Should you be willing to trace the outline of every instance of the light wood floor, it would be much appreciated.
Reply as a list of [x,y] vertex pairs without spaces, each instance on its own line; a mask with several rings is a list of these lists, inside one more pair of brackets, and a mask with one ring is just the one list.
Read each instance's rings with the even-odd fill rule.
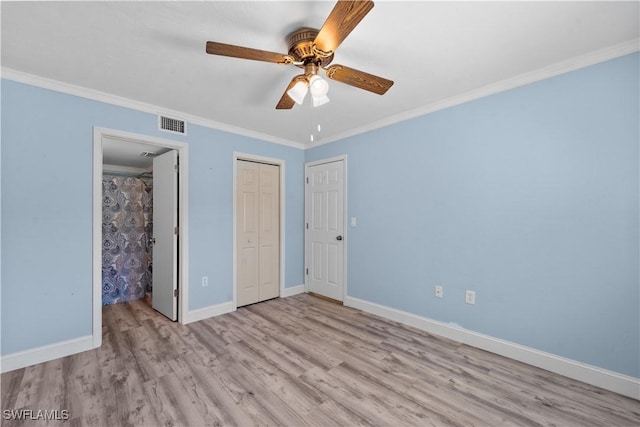
[[[236,312],[183,326],[164,319],[142,302],[112,305],[103,309],[103,346],[98,349],[2,374],[2,409],[68,409],[71,420],[48,423],[52,425],[83,426],[229,425],[348,426],[356,425],[411,426],[482,425],[640,426],[640,402],[383,319],[304,294],[241,308]],[[43,421],[30,421],[22,425],[48,425]],[[2,420],[3,425],[19,425],[19,422]]]

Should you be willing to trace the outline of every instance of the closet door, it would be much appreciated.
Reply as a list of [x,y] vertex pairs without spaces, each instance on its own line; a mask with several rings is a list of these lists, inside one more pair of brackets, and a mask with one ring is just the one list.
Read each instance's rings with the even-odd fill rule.
[[273,298],[279,296],[280,234],[279,226],[280,220],[279,167],[277,166],[239,160],[237,164],[237,180],[236,184],[237,222],[236,241],[237,255],[237,307]]
[[280,234],[279,202],[279,167],[274,165],[259,164],[260,179],[259,186],[259,195],[260,199],[259,210],[259,301],[277,297],[279,294],[280,262],[279,258],[280,252],[279,238]]
[[237,250],[237,306],[250,304],[259,301],[259,289],[258,282],[259,270],[258,259],[259,195],[259,164],[245,161],[237,161],[237,182],[236,186],[237,210],[237,240],[236,244]]

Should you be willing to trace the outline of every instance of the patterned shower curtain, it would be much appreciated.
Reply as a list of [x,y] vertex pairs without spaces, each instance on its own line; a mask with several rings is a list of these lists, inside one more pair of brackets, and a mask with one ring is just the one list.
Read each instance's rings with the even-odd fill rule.
[[102,300],[103,305],[129,301],[143,298],[146,293],[151,293],[152,249],[150,242],[152,235],[152,182],[148,179],[133,177],[123,177],[104,174],[102,182],[103,191],[102,248]]

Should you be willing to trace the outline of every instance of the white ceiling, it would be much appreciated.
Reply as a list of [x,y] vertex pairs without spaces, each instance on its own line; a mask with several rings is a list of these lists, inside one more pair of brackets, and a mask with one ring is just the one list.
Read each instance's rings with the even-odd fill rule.
[[323,131],[314,133],[317,144],[381,125],[486,86],[538,70],[566,60],[623,44],[636,43],[639,36],[639,2],[418,2],[377,1],[375,6],[338,49],[333,64],[341,64],[394,80],[395,84],[384,97],[330,80],[329,104],[314,109],[308,102],[291,110],[275,110],[275,106],[291,78],[301,71],[294,67],[205,54],[205,43],[209,40],[286,53],[285,35],[302,26],[320,28],[335,2],[275,1],[241,2],[139,2],[1,2],[2,67],[112,94],[192,117],[220,123],[269,140],[309,144],[309,134],[321,123]]
[[[103,153],[103,164],[111,166],[122,166],[126,168],[131,168],[130,172],[139,173],[146,170],[151,170],[153,165],[153,157],[171,150],[169,148],[126,140],[107,137],[103,137],[102,141]],[[150,156],[142,155],[149,152]]]

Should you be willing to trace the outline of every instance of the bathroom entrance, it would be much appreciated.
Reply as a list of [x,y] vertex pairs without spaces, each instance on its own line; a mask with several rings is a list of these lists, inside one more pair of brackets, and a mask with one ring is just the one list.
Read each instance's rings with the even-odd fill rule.
[[103,306],[138,301],[146,302],[157,312],[174,321],[182,321],[188,295],[188,286],[185,279],[186,259],[186,223],[181,216],[187,210],[183,209],[186,199],[186,174],[187,144],[116,131],[96,129],[94,133],[94,287],[93,310],[94,325],[93,332],[95,346],[99,345]]

